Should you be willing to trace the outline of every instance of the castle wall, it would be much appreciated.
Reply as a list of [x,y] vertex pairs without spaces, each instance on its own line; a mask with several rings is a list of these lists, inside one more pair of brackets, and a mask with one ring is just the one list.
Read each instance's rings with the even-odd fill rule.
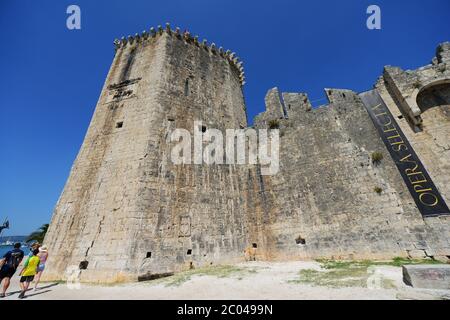
[[[172,164],[171,155],[175,142],[170,140],[173,129],[185,129],[194,137],[194,131],[212,128],[222,131],[248,127],[242,88],[245,79],[242,67],[235,55],[168,27],[116,41],[116,53],[85,138],[55,210],[45,241],[51,253],[44,279],[49,280],[76,278],[88,282],[113,282],[143,280],[195,267],[249,260],[284,260],[322,258],[391,258],[397,256],[450,256],[450,226],[448,217],[423,219],[358,95],[350,90],[326,89],[329,105],[313,109],[305,93],[282,93],[275,87],[266,96],[266,111],[255,118],[254,128],[280,127],[280,172],[271,176],[262,175],[260,165],[230,165]],[[395,117],[405,116],[397,121],[447,201],[450,197],[448,90],[447,46],[442,46],[433,64],[413,73],[387,67],[384,77],[377,85],[384,100]],[[382,153],[383,159],[376,164],[372,159],[372,153]],[[439,101],[429,89],[438,82]],[[195,121],[201,121],[203,128],[194,128]],[[438,101],[439,107],[429,106]]]
[[[377,82],[377,88],[386,104],[409,141],[423,163],[446,202],[450,204],[450,86],[450,68],[442,69],[442,65],[429,65],[414,71],[404,71],[399,68],[386,67],[384,77]],[[417,116],[420,120],[420,125],[416,126],[404,109],[418,109]],[[440,104],[433,106],[432,92],[435,87],[438,91],[437,95],[443,100]],[[423,99],[422,110],[417,102]]]
[[[385,67],[384,74],[377,83],[376,87],[398,124],[425,167],[446,203],[450,206],[450,67],[450,43],[444,43],[437,47],[437,54],[432,64],[427,65],[416,70],[409,70],[405,71],[397,67]],[[435,256],[448,256],[450,252],[450,216],[442,216],[437,218],[429,218],[425,220],[427,232],[422,232],[423,241],[417,245],[417,249],[424,250]],[[412,110],[416,111],[412,117]]]
[[[264,177],[264,188],[266,193],[272,195],[271,211],[269,221],[263,228],[267,246],[261,249],[262,257],[269,259],[315,258],[389,258],[408,255],[417,256],[433,255],[433,249],[448,247],[448,224],[439,220],[434,231],[424,221],[385,146],[381,140],[364,106],[356,94],[348,90],[327,90],[330,105],[312,109],[306,95],[295,93],[282,93],[284,104],[289,117],[280,117],[272,114],[282,102],[268,99],[267,114],[258,115],[256,127],[265,127],[275,119],[279,122],[281,134],[280,171],[277,175]],[[377,164],[373,163],[371,156],[373,152],[381,152],[384,158]],[[269,97],[280,96],[276,88],[268,92]],[[374,188],[381,188],[381,193],[376,192]]]

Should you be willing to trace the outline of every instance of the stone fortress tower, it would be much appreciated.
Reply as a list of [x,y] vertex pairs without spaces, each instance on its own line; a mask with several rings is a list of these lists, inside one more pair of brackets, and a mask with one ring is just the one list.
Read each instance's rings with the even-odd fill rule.
[[[265,128],[274,124],[280,129],[280,172],[272,176],[263,176],[258,165],[174,165],[171,161],[170,133],[177,127],[193,131],[194,121],[202,120],[201,130],[247,128],[246,110],[242,90],[245,80],[242,64],[234,54],[173,28],[168,25],[115,41],[116,53],[83,143],[57,205],[45,240],[51,255],[45,275],[46,280],[67,279],[74,276],[85,282],[119,282],[151,279],[194,267],[251,260],[281,260],[327,258],[391,258],[397,256],[428,256],[443,259],[450,254],[450,216],[445,212],[429,217],[423,217],[371,119],[361,97],[353,91],[326,89],[329,105],[313,109],[305,93],[280,93],[276,87],[266,95],[266,111],[255,119],[254,128]],[[450,43],[440,45],[433,63],[414,71],[406,71],[388,66],[375,86],[401,129],[430,175],[444,202],[450,202]],[[375,163],[372,158],[373,153],[382,154],[382,160]]]

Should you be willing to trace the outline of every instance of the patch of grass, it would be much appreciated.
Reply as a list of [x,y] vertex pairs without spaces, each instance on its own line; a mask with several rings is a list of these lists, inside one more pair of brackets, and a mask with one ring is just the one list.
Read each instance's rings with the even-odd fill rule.
[[383,158],[383,154],[380,152],[374,152],[371,154],[372,162],[372,163],[377,164],[379,164]]
[[396,257],[391,260],[384,261],[374,260],[356,260],[346,261],[323,259],[316,259],[317,262],[321,263],[322,268],[327,269],[335,269],[353,267],[358,267],[381,266],[395,266],[400,267],[406,264],[438,264],[442,262],[430,259],[411,259],[399,257]]
[[366,285],[368,276],[367,272],[367,268],[357,267],[359,268],[343,269],[336,269],[328,271],[322,271],[310,269],[304,269],[299,272],[299,278],[288,282],[292,283],[302,283],[315,285],[320,286],[339,288],[340,287],[363,287]]
[[392,261],[384,262],[376,262],[376,263],[393,266],[397,266],[399,267],[403,265],[410,264],[441,264],[442,262],[436,260],[428,259],[411,259],[399,257],[395,257]]
[[374,187],[374,192],[378,193],[376,194],[381,194],[383,190],[381,187]]
[[321,263],[321,267],[325,269],[336,269],[347,268],[354,265],[356,261],[344,261],[336,260],[320,259],[315,260],[320,263]]
[[[336,288],[343,287],[367,287],[367,281],[372,274],[371,272],[368,272],[368,268],[372,266],[392,266],[399,267],[406,264],[436,264],[440,261],[420,259],[409,259],[397,257],[392,260],[386,261],[360,260],[352,261],[340,261],[324,259],[315,260],[321,264],[321,270],[308,269],[300,270],[299,274],[299,278],[289,281],[291,283],[299,283],[310,284],[318,286],[332,287]],[[394,282],[390,279],[383,278],[381,284],[382,288],[391,289],[396,287]]]
[[169,277],[159,279],[150,281],[151,284],[158,284],[162,283],[166,286],[179,286],[186,282],[191,280],[193,276],[213,276],[219,278],[237,277],[238,280],[242,280],[244,275],[258,272],[256,269],[251,269],[238,267],[234,266],[224,265],[222,266],[214,266],[204,267],[196,269],[192,269],[187,271],[181,272]]
[[279,127],[279,121],[277,119],[273,119],[273,120],[268,121],[268,125],[269,129],[278,129]]

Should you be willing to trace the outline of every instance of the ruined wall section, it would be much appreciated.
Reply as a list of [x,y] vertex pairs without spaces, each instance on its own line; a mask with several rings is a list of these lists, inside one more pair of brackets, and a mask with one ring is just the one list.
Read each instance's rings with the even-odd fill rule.
[[[326,89],[330,104],[313,110],[305,93],[282,93],[283,102],[265,99],[274,103],[267,105],[268,113],[259,115],[255,125],[264,128],[276,118],[281,134],[280,171],[277,175],[263,177],[264,188],[271,197],[273,209],[263,232],[271,238],[266,241],[268,247],[260,249],[269,253],[265,258],[274,259],[317,258],[387,258],[416,253],[416,245],[420,245],[425,227],[421,216],[386,148],[380,138],[364,106],[357,95],[353,91]],[[384,159],[378,164],[373,163],[371,156],[373,152],[381,152]],[[281,104],[285,105],[287,117],[280,117],[280,113],[274,115],[272,110],[278,110]],[[269,91],[268,97],[281,96],[276,88]],[[382,189],[379,194],[374,188]]]
[[[450,206],[450,58],[450,43],[446,42],[437,47],[436,56],[430,64],[415,70],[403,70],[398,67],[385,67],[383,77],[377,82],[376,87],[402,131],[421,160],[446,203]],[[443,217],[437,218],[429,218],[425,220],[428,231],[422,233],[424,240],[419,248],[437,256],[448,256],[450,252],[450,217]],[[435,250],[431,250],[428,242],[432,242]]]
[[[437,48],[439,59],[433,59],[434,63],[418,69],[404,71],[397,67],[386,67],[383,76],[378,82],[376,86],[399,125],[420,158],[446,202],[450,204],[450,81],[450,61],[445,54],[450,51],[450,43],[444,43]],[[429,98],[423,95],[433,95],[434,92],[442,101],[436,101],[435,105],[430,104],[425,106],[420,100]],[[416,126],[409,115],[405,114],[405,110],[416,110],[416,117],[420,119],[420,126]]]

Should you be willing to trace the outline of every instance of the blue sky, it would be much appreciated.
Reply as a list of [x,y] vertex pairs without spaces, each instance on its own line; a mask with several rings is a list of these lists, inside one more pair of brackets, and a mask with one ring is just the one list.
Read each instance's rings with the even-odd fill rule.
[[[7,235],[24,235],[50,220],[52,212],[83,139],[113,57],[113,39],[138,32],[168,21],[221,46],[237,52],[244,62],[247,80],[245,91],[249,120],[264,109],[264,96],[268,89],[277,86],[284,91],[307,92],[311,100],[323,99],[323,87],[352,89],[358,91],[369,90],[386,64],[412,69],[430,62],[438,43],[450,39],[450,2],[446,0],[412,1],[367,1],[363,0],[331,1],[241,1],[188,0],[154,1],[72,0],[36,1],[0,0],[0,86],[2,90],[0,109],[0,219],[9,216],[12,225]],[[382,30],[371,30],[366,29],[366,8],[371,4],[380,5],[382,12]],[[66,27],[66,7],[75,3],[81,7],[81,30],[70,31]]]

